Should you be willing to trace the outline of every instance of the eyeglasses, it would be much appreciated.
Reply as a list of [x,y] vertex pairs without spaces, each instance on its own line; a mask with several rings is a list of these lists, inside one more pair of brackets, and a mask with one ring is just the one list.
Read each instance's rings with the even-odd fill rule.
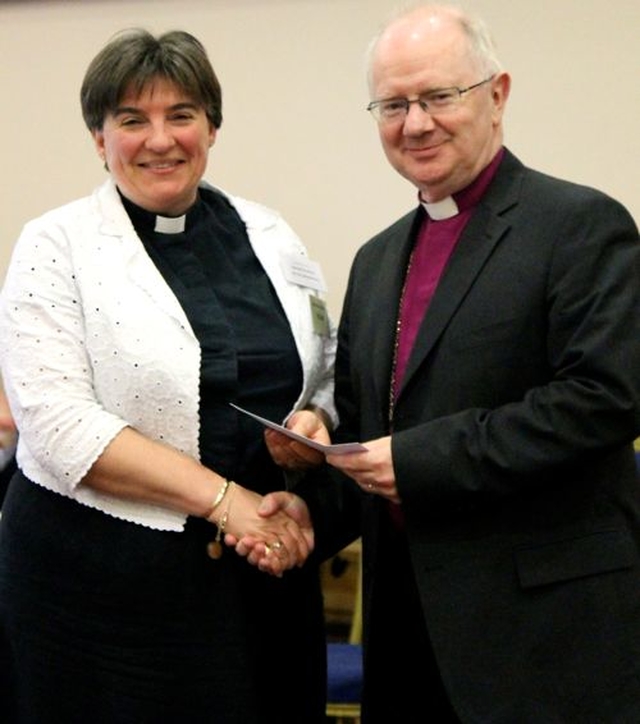
[[366,108],[378,122],[384,124],[404,121],[409,111],[411,104],[418,103],[421,109],[433,116],[447,113],[457,106],[464,95],[469,92],[489,82],[494,78],[495,73],[485,79],[465,88],[453,87],[438,89],[421,94],[416,99],[400,98],[393,98],[371,101]]

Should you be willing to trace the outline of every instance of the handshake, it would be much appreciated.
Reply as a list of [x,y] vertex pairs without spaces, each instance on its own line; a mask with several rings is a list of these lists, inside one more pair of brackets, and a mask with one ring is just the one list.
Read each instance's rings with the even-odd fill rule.
[[[217,538],[210,546],[210,556],[215,558],[221,555],[220,537],[224,536],[224,543],[264,572],[280,577],[285,571],[297,566],[302,566],[314,548],[314,534],[309,510],[306,504],[299,496],[287,491],[278,491],[262,496],[248,489],[232,483],[233,487],[228,493],[229,498],[225,512],[216,520],[208,519],[219,527]],[[330,444],[330,437],[328,429],[320,415],[310,410],[304,410],[293,414],[288,421],[288,429],[295,432],[295,440],[280,430],[269,428],[265,430],[265,442],[274,461],[281,467],[288,470],[304,470],[321,464],[325,458],[324,453],[305,444],[304,439],[320,444]]]
[[[314,548],[314,531],[308,506],[303,499],[291,492],[283,491],[272,492],[263,497],[252,491],[238,486],[238,493],[233,503],[233,515],[227,520],[221,521],[224,543],[261,570],[277,576],[296,566],[302,566]],[[366,495],[378,495],[394,505],[401,502],[397,488],[393,465],[390,435],[364,444],[331,445],[329,430],[321,414],[309,410],[300,410],[287,419],[287,430],[283,431],[276,426],[270,426],[265,431],[265,440],[271,456],[280,467],[290,470],[306,470],[326,462],[352,479]],[[296,433],[292,438],[288,432]]]

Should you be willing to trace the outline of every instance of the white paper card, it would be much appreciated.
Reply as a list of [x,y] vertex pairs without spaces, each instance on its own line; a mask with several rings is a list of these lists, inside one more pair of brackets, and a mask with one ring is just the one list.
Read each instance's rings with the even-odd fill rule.
[[249,416],[258,421],[263,425],[278,431],[295,440],[326,454],[345,454],[357,452],[362,452],[368,449],[359,442],[328,445],[322,444],[294,432],[279,424],[266,419],[238,406],[233,403],[228,403],[235,409],[240,412]]

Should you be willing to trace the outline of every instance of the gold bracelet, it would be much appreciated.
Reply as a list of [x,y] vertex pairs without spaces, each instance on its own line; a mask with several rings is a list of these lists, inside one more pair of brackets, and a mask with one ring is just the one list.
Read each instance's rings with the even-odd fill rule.
[[224,498],[227,492],[232,481],[227,480],[225,479],[222,485],[213,502],[212,506],[204,517],[208,521],[215,524],[217,522],[211,519],[211,517]]
[[[222,540],[227,524],[231,502],[231,497],[226,509],[217,524],[217,531],[214,540],[207,544],[207,553],[210,558],[217,560],[221,558],[223,551]],[[228,485],[233,484],[233,481],[228,481]]]

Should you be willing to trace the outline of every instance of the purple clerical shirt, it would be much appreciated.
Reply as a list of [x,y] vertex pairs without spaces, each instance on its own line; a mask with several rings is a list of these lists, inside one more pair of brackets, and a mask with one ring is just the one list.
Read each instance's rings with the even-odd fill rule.
[[[391,378],[393,401],[397,400],[408,361],[420,327],[447,263],[458,241],[476,206],[491,182],[504,155],[504,149],[500,149],[492,161],[476,178],[472,183],[443,202],[423,203],[426,213],[418,233],[408,266],[399,310],[397,348]],[[403,528],[404,522],[401,506],[390,504],[390,513],[394,526]]]
[[475,207],[493,178],[505,151],[501,149],[490,163],[470,185],[453,195],[453,204],[449,199],[447,207],[453,215],[438,219],[431,218],[430,212],[435,214],[433,207],[442,207],[442,203],[430,204],[423,204],[427,212],[421,225],[408,267],[399,316],[399,338],[393,378],[394,383],[393,398],[397,399],[404,373],[420,327],[445,267]]

